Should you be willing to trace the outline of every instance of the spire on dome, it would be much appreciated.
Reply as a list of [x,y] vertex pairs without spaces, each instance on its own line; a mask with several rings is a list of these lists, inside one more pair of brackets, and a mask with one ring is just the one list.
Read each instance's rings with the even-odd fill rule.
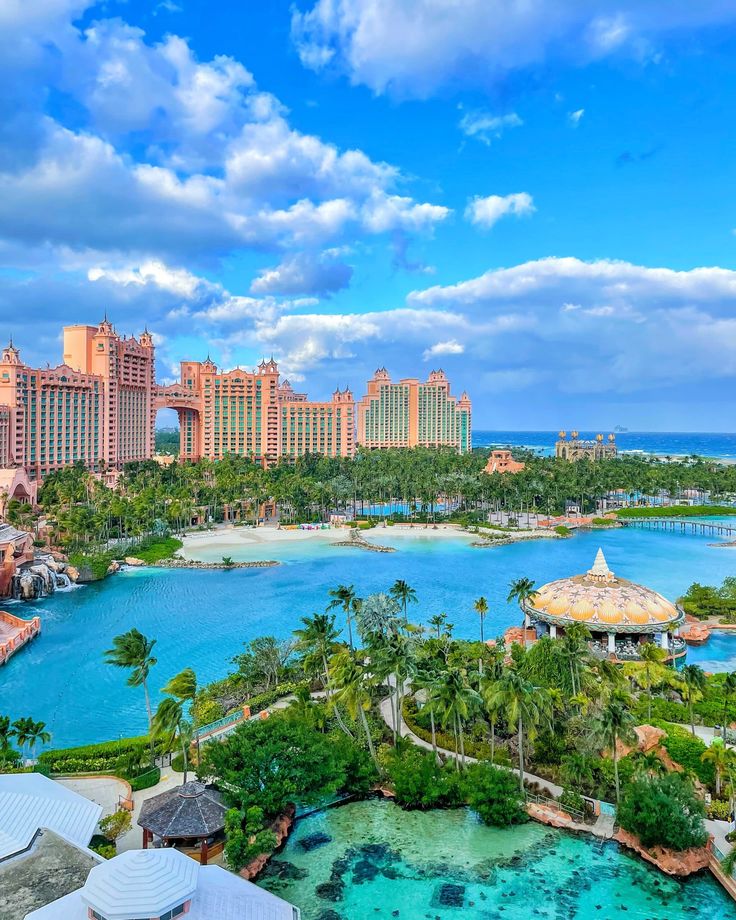
[[588,577],[598,580],[605,581],[612,581],[614,578],[614,574],[609,568],[601,548],[599,548],[596,555],[592,568],[586,573]]

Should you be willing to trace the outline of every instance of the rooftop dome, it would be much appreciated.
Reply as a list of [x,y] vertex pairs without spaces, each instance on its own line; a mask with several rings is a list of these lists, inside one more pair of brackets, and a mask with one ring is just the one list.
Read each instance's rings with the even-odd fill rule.
[[653,590],[617,577],[608,567],[603,552],[599,548],[592,567],[585,574],[557,580],[542,586],[529,603],[529,613],[545,621],[562,625],[574,622],[582,623],[592,630],[632,632],[657,632],[682,619],[682,615],[675,605]]
[[197,887],[198,863],[173,848],[124,852],[113,859],[93,868],[81,893],[84,900],[95,911],[109,920],[129,920],[134,917],[158,918],[192,898]]

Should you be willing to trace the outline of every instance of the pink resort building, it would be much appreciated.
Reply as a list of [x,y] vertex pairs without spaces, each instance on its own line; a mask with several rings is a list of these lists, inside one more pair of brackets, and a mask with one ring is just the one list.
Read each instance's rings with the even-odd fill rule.
[[181,362],[181,382],[157,389],[157,408],[173,408],[178,412],[180,423],[180,455],[182,460],[219,459],[228,453],[247,456],[267,466],[283,458],[297,458],[310,452],[330,456],[352,456],[354,449],[354,400],[349,390],[335,392],[330,401],[316,402],[308,400],[306,394],[295,393],[287,380],[280,381],[278,366],[274,360],[262,361],[254,372],[237,368],[228,372],[220,371],[208,357],[204,362],[192,361]]
[[469,451],[472,445],[472,411],[471,402],[466,392],[458,399],[450,394],[450,384],[443,370],[433,370],[425,383],[415,378],[406,378],[394,383],[385,368],[379,368],[367,385],[367,394],[358,402],[357,438],[359,445],[368,448],[409,448],[419,446],[432,447],[451,446],[461,453]]
[[511,451],[507,449],[495,449],[491,453],[483,472],[490,474],[495,473],[515,473],[519,472],[525,468],[525,464],[513,459]]
[[120,337],[106,318],[97,326],[65,326],[63,363],[53,368],[31,368],[22,361],[19,350],[10,343],[0,354],[0,469],[24,467],[30,481],[37,482],[49,473],[78,462],[97,472],[119,468],[126,462],[150,458],[153,454],[155,434],[155,379],[153,342],[150,333],[144,332],[139,339]]

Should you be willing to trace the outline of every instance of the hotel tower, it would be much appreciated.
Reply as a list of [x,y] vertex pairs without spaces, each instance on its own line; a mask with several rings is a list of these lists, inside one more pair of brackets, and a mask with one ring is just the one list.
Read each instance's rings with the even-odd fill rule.
[[69,326],[64,328],[64,363],[54,368],[31,368],[21,360],[20,352],[11,342],[0,354],[0,452],[3,466],[25,467],[30,480],[39,480],[51,472],[79,462],[94,471],[120,469],[124,463],[150,458],[154,452],[155,406],[154,346],[151,336],[146,330],[139,339],[120,337],[106,318],[97,326]]
[[357,439],[360,446],[368,448],[436,447],[451,446],[461,453],[469,452],[472,443],[471,420],[472,412],[471,402],[466,392],[458,399],[450,394],[450,383],[442,370],[432,371],[425,383],[411,377],[393,383],[385,368],[379,368],[368,382],[366,395],[360,400],[357,410]]

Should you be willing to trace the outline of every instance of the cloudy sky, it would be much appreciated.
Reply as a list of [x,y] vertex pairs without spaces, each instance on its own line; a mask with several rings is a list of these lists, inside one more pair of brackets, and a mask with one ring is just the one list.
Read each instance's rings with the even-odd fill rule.
[[736,85],[736,4],[731,0],[263,0],[1,0],[0,5],[0,331],[13,337],[29,363],[58,362],[62,324],[99,321],[105,310],[122,333],[136,333],[146,324],[156,334],[159,379],[173,380],[179,359],[212,357],[227,368],[273,354],[292,381],[318,398],[347,383],[359,394],[378,363],[397,376],[423,376],[439,365],[474,399],[475,428],[607,428],[733,431],[736,366],[736,180],[734,140]]

